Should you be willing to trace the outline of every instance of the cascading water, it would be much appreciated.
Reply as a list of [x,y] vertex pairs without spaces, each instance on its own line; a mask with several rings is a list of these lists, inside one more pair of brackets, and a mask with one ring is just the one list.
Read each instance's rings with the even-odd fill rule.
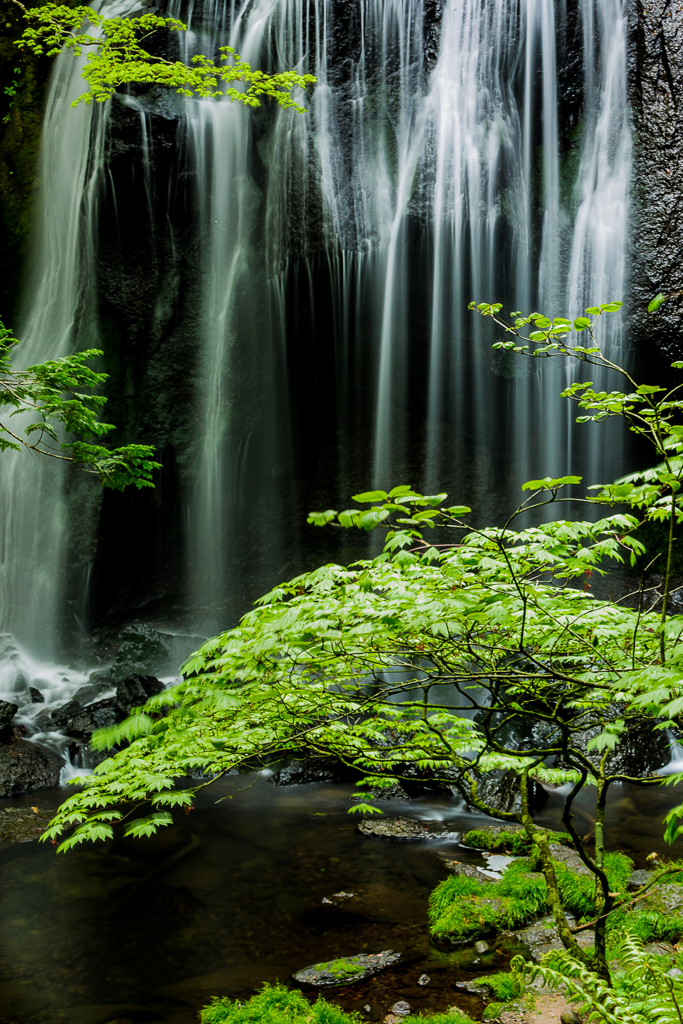
[[[327,0],[258,0],[242,5],[193,7],[174,1],[167,13],[190,22],[180,45],[185,58],[227,42],[255,65],[311,71],[318,78],[305,115],[265,107],[256,113],[225,101],[175,100],[177,160],[167,202],[156,183],[153,114],[162,102],[155,91],[122,98],[139,125],[143,172],[136,184],[158,228],[177,219],[180,194],[196,240],[192,282],[200,301],[191,309],[195,348],[195,435],[184,440],[188,514],[175,518],[173,543],[187,552],[187,580],[199,621],[216,628],[244,609],[250,572],[262,587],[301,561],[293,537],[311,495],[331,505],[363,486],[410,482],[419,487],[445,489],[489,518],[516,501],[522,479],[583,469],[590,482],[618,472],[618,439],[577,431],[557,395],[575,369],[491,354],[489,325],[466,310],[468,300],[501,300],[510,308],[577,315],[590,303],[623,297],[630,162],[624,11],[619,0],[583,0],[578,7],[541,0],[449,3],[440,15],[422,0],[367,0],[350,6]],[[59,136],[62,154],[78,152],[83,170],[70,176],[71,208],[80,212],[38,245],[41,266],[65,269],[62,290],[43,317],[52,330],[28,326],[24,336],[39,338],[34,359],[54,352],[54,324],[63,320],[64,345],[78,344],[70,323],[81,316],[84,279],[96,276],[92,235],[105,117],[66,148],[62,141],[90,112],[69,110],[64,84],[47,113],[44,150]],[[54,622],[64,526],[42,534],[27,514],[24,537],[4,561],[6,609],[25,575],[29,595],[38,566],[44,566],[48,599],[33,602],[35,619],[7,609],[3,621],[37,636],[37,622]],[[561,84],[568,53],[582,38],[583,64],[568,89]],[[44,190],[48,210],[64,209],[49,183],[65,181],[55,159]],[[26,476],[3,501],[31,503],[36,487]],[[568,131],[565,107],[571,91],[578,113]],[[17,520],[6,514],[2,526],[21,538]],[[165,290],[180,292],[178,262]],[[602,337],[614,351],[619,331]],[[29,547],[39,535],[43,553]]]

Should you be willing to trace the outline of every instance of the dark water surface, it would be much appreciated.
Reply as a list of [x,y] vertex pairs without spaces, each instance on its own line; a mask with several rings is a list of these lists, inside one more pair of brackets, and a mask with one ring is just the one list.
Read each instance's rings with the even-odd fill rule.
[[[472,863],[484,863],[476,852],[459,848],[456,841],[403,843],[361,836],[348,812],[350,788],[318,785],[278,789],[259,777],[247,792],[234,795],[246,780],[225,779],[203,794],[192,813],[151,840],[118,840],[56,856],[53,846],[34,843],[0,847],[0,1024],[108,1024],[113,1021],[189,1023],[214,994],[248,998],[263,981],[287,981],[294,970],[335,957],[392,949],[404,954],[398,967],[364,983],[326,991],[326,996],[372,1020],[380,1020],[397,999],[407,999],[415,1012],[457,1005],[478,1016],[480,1001],[456,989],[456,983],[503,964],[513,950],[500,948],[480,958],[471,950],[447,955],[430,947],[426,917],[428,894],[447,873],[437,857],[438,848]],[[657,791],[617,787],[610,809],[611,844],[629,851],[639,867],[652,849],[671,854],[661,841],[663,814],[678,798],[672,789]],[[451,831],[460,832],[483,821],[445,793],[420,800],[386,805],[387,813],[441,819]],[[62,790],[34,793],[0,806],[54,806],[65,794]],[[356,912],[321,902],[339,891],[354,892]],[[551,795],[542,815],[544,824],[556,824],[561,800]],[[591,830],[589,802],[577,814],[579,829]],[[423,972],[431,978],[427,987],[416,984]]]

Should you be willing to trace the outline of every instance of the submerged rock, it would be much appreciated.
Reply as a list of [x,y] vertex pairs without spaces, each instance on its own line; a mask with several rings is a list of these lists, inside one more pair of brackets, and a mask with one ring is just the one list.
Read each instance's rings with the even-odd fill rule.
[[11,843],[22,843],[37,840],[44,832],[49,822],[57,812],[57,809],[22,807],[10,807],[0,810],[0,842]]
[[0,796],[9,796],[45,787],[58,785],[61,769],[65,763],[63,759],[57,755],[25,740],[17,740],[12,743],[0,746]]
[[401,953],[394,953],[391,949],[375,954],[359,954],[316,964],[305,968],[293,974],[292,978],[301,984],[311,985],[318,987],[333,987],[351,984],[365,979],[395,964],[401,957]]
[[437,840],[445,838],[447,831],[442,822],[433,820],[427,821],[420,821],[415,819],[399,817],[392,818],[384,817],[378,819],[368,819],[363,821],[358,825],[358,829],[362,834],[384,838],[404,840]]

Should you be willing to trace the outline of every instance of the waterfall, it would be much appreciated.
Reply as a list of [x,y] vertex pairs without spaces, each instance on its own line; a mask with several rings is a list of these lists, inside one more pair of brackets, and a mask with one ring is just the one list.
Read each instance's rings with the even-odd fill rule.
[[[303,99],[306,115],[267,106],[255,112],[228,101],[174,100],[178,119],[176,183],[169,191],[169,211],[181,192],[197,241],[197,255],[187,256],[200,302],[191,327],[196,337],[195,429],[183,455],[192,481],[176,544],[187,551],[187,577],[198,619],[217,627],[244,609],[246,597],[301,562],[296,514],[310,491],[330,505],[362,487],[401,483],[446,490],[490,518],[517,501],[524,478],[584,470],[588,483],[612,477],[619,470],[620,437],[577,427],[557,394],[576,374],[572,366],[491,354],[492,326],[467,310],[469,300],[504,301],[507,309],[577,315],[589,304],[624,298],[631,140],[626,82],[626,23],[623,0],[506,0],[447,2],[441,10],[432,0],[360,0],[355,4],[294,0],[195,5],[173,0],[167,12],[190,23],[180,43],[184,59],[227,42],[256,67],[312,72],[318,83]],[[78,88],[76,67],[61,63],[55,75],[43,138],[43,212],[31,294],[42,297],[23,327],[24,357],[33,361],[80,344],[88,280],[96,276],[94,229],[107,113],[69,109],[70,90]],[[59,474],[24,458],[4,457],[1,591],[2,626],[29,638],[54,632],[66,527]],[[154,183],[153,91],[125,99],[140,117],[146,207],[164,207]],[[620,350],[620,331],[600,331],[611,354]],[[582,52],[583,67],[566,83],[572,50]],[[42,490],[53,512],[41,513]]]

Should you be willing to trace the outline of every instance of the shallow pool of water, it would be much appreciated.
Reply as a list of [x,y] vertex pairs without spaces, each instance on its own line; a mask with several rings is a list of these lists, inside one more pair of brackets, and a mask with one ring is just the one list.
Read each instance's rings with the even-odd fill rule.
[[[457,1005],[476,1014],[482,1003],[456,987],[458,983],[504,963],[511,950],[444,954],[430,946],[426,917],[428,893],[447,872],[436,855],[439,848],[473,863],[483,863],[478,854],[448,842],[398,842],[361,835],[348,811],[350,787],[316,785],[278,789],[263,778],[248,781],[234,778],[218,782],[201,796],[193,812],[151,840],[118,840],[56,856],[53,846],[31,843],[0,848],[0,1024],[108,1024],[112,1021],[189,1023],[214,994],[248,998],[263,981],[287,981],[296,969],[335,957],[392,949],[403,954],[399,966],[367,981],[324,993],[368,1020],[380,1020],[395,1001],[405,999],[416,1012]],[[612,842],[629,850],[639,866],[652,849],[664,850],[661,821],[675,794],[618,787],[610,811]],[[483,822],[454,797],[437,793],[421,800],[386,805],[387,813],[439,819],[454,833]],[[63,790],[34,793],[1,805],[54,806],[66,794]],[[543,812],[544,823],[556,825],[560,798],[551,796]],[[355,893],[352,901],[324,903],[340,891]],[[576,820],[589,832],[590,812],[580,807]],[[430,976],[429,985],[417,985],[422,974]]]

